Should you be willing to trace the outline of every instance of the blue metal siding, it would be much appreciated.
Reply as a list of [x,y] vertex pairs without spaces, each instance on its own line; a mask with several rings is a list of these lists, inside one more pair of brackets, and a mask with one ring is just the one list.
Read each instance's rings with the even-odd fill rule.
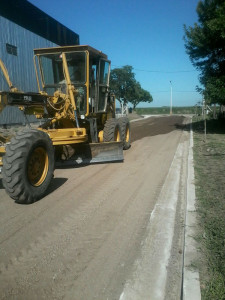
[[[22,111],[17,107],[13,107],[7,106],[0,115],[0,126],[2,125],[17,124],[21,124],[25,125],[27,122],[27,121]],[[31,115],[26,117],[29,121],[30,122],[38,122],[38,121],[35,116]]]
[[[33,61],[33,48],[40,48],[53,47],[57,45],[29,31],[1,16],[0,17],[0,57],[8,70],[10,78],[14,86],[15,86],[21,90],[27,92],[31,91],[33,92],[37,92],[38,88],[36,80],[35,71]],[[24,123],[24,118],[21,114],[21,112],[18,113],[18,109],[7,109],[7,111],[4,110],[0,115],[0,124],[13,123]],[[7,53],[6,48],[6,43],[17,47],[17,56]],[[8,86],[1,71],[0,72],[0,90],[8,90]]]
[[[37,91],[37,86],[34,67],[33,62],[33,49],[38,48],[53,47],[57,45],[31,32],[8,20],[0,16],[0,57],[8,69],[11,80],[15,86],[24,91]],[[6,48],[6,43],[17,47],[17,56],[7,53]],[[7,90],[7,85],[1,75],[0,84],[0,90]]]

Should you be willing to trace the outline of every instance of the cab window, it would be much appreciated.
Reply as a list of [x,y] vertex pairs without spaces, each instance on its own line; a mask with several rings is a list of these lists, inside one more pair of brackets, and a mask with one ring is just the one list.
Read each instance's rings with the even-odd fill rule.
[[109,83],[109,62],[107,61],[101,60],[100,63],[100,69],[99,84],[102,85],[107,85],[108,87]]
[[110,62],[104,60],[100,60],[99,69],[99,89],[98,94],[99,98],[98,107],[98,111],[105,111],[107,106],[108,93],[109,79]]
[[76,52],[72,53],[66,53],[66,57],[67,63],[68,68],[71,82],[76,85],[77,84],[85,84],[86,80],[86,64],[85,60],[86,56],[84,52]]

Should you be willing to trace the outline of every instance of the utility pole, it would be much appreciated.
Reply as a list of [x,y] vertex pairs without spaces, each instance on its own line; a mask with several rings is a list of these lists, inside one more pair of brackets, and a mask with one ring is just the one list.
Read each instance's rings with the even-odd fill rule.
[[206,104],[205,100],[203,100],[203,104],[204,116],[204,142],[206,142]]
[[171,91],[170,96],[170,115],[172,115],[172,81],[170,81],[170,93]]

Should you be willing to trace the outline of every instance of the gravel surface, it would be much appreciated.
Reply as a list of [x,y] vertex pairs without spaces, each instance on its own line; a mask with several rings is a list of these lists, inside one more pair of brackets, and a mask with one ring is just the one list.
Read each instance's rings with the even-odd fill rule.
[[[188,133],[184,131],[184,117],[174,116],[170,117],[153,117],[132,123],[132,147],[124,153],[124,163],[99,164],[73,168],[57,169],[47,196],[34,204],[25,206],[16,204],[6,195],[0,179],[0,220],[1,224],[0,241],[0,284],[1,288],[0,299],[151,299],[180,299],[182,277],[184,204],[185,177],[187,150],[186,144]],[[166,202],[172,186],[176,186],[172,202]],[[155,215],[161,223],[153,222]],[[155,284],[155,277],[162,279]],[[144,265],[140,283],[139,278]],[[163,290],[158,298],[159,290]],[[138,287],[134,293],[133,287]],[[171,214],[171,221],[167,220]]]

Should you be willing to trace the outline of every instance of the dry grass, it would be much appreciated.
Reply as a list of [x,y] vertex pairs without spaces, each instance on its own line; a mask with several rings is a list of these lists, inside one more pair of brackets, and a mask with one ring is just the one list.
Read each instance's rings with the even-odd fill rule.
[[196,185],[197,209],[199,216],[199,232],[198,239],[200,246],[200,250],[202,254],[202,260],[199,264],[202,293],[202,299],[219,300],[225,299],[225,120],[207,120],[207,137],[205,142],[204,137],[204,122],[199,118],[194,120],[193,124],[194,138],[194,151],[195,171]]

